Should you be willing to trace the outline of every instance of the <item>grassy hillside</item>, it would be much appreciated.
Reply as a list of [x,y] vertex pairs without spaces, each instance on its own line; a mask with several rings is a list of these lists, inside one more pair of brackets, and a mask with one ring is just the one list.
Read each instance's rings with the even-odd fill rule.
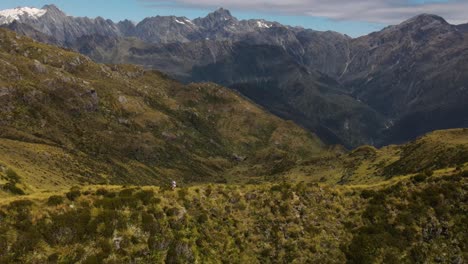
[[[0,162],[4,169],[13,169],[21,178],[22,188],[27,192],[33,192],[39,189],[58,189],[75,184],[103,184],[107,183],[158,184],[165,183],[172,179],[185,183],[226,181],[232,170],[237,167],[247,170],[255,165],[255,175],[269,175],[284,169],[284,164],[293,164],[304,157],[321,154],[323,146],[318,138],[292,123],[277,118],[228,89],[212,84],[200,84],[182,85],[155,71],[146,71],[139,67],[127,65],[103,65],[94,63],[82,55],[35,42],[2,29],[0,33]],[[235,173],[230,178],[235,179],[241,176]]]
[[[462,151],[453,151],[466,148],[466,129],[434,132],[404,146],[392,146],[378,150],[370,147],[362,147],[348,153],[335,149],[323,153],[322,158],[303,162],[276,176],[277,184],[260,178],[257,184],[198,184],[173,190],[164,185],[157,187],[152,186],[82,185],[68,189],[39,191],[23,194],[14,191],[16,184],[21,186],[22,178],[14,171],[3,166],[4,197],[0,201],[0,263],[283,263],[463,263],[467,258],[467,209],[468,164]],[[352,171],[345,180],[337,171],[327,170],[327,166],[339,164]],[[393,174],[397,167],[404,174]],[[419,157],[419,162],[414,161],[411,157]]]
[[292,184],[230,185],[201,185],[173,191],[150,187],[92,187],[74,188],[65,193],[29,196],[16,200],[3,200],[0,207],[0,263],[7,263],[250,263],[462,263],[467,257],[467,217],[466,196],[468,175],[466,171],[424,178],[414,177],[377,187],[365,188],[352,186],[336,187],[306,183]]
[[[433,132],[405,145],[376,148],[366,145],[349,152],[339,146],[327,147],[316,137],[291,122],[277,118],[232,91],[213,84],[182,85],[157,72],[129,65],[106,65],[96,64],[76,53],[37,43],[0,29],[0,263],[458,263],[467,261],[467,224],[468,128]],[[180,188],[168,189],[168,183],[177,179]]]
[[333,184],[374,184],[393,179],[397,180],[401,177],[409,177],[418,174],[443,174],[449,171],[460,170],[467,167],[468,159],[468,129],[453,129],[430,133],[404,145],[393,145],[377,149],[371,146],[362,146],[350,152],[335,150],[321,156],[305,160],[291,170],[283,174],[283,176],[296,181],[319,182]]

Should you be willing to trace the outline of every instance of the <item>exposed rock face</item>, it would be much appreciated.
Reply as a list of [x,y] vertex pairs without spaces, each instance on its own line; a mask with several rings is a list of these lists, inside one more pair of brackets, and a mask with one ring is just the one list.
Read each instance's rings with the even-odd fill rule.
[[43,74],[48,73],[48,71],[46,67],[40,62],[38,60],[34,60],[34,66],[33,68],[36,73]]
[[146,18],[136,26],[131,34],[132,35],[148,43],[164,43],[183,42],[187,42],[194,38],[197,38],[199,29],[198,26],[188,19],[184,17],[164,17],[158,16],[156,17]]
[[315,70],[310,70],[295,62],[294,57],[279,47],[274,46],[238,44],[233,46],[231,55],[225,57],[211,64],[204,66],[197,66],[193,68],[192,77],[195,81],[204,81],[208,80],[223,84],[240,92],[278,116],[292,120],[317,133],[323,139],[330,143],[339,143],[349,147],[362,144],[368,139],[377,138],[378,134],[384,127],[384,118],[366,105],[352,98],[340,84],[326,75]]
[[239,21],[234,17],[231,14],[229,10],[226,10],[222,8],[221,8],[210,14],[204,18],[199,18],[194,21],[196,23],[202,27],[207,28],[216,28],[223,27],[230,24],[234,24]]
[[20,33],[48,43],[54,43],[75,49],[101,62],[114,63],[133,63],[160,70],[184,82],[201,81],[210,81],[229,86],[237,90],[277,115],[291,119],[319,134],[329,143],[339,143],[351,147],[363,144],[373,144],[378,145],[406,141],[432,130],[468,126],[467,111],[465,104],[468,94],[466,71],[467,67],[468,25],[451,25],[442,18],[434,15],[424,14],[408,20],[402,23],[356,39],[331,31],[323,32],[287,26],[262,20],[238,20],[227,10],[221,8],[205,17],[192,20],[176,16],[146,18],[136,25],[127,20],[117,23],[99,18],[93,19],[68,17],[54,6],[46,6],[47,13],[39,17],[22,17],[7,27]]

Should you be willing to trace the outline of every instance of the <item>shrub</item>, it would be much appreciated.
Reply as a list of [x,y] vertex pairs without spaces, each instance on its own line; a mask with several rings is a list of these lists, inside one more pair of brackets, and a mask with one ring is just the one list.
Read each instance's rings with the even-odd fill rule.
[[50,197],[49,196],[47,203],[47,205],[52,206],[56,206],[62,204],[64,202],[64,198],[62,196],[58,195],[54,195]]
[[9,168],[6,171],[6,176],[8,179],[10,181],[14,183],[18,183],[20,180],[20,178],[18,174],[13,170]]
[[194,261],[194,254],[192,251],[192,246],[189,242],[184,240],[179,240],[181,241],[174,241],[169,245],[169,249],[166,256],[165,262],[168,263],[193,263]]
[[462,172],[461,171],[460,176],[464,178],[468,178],[468,170],[466,170]]
[[108,239],[100,239],[97,245],[106,256],[110,255],[112,252],[112,245],[109,241]]
[[3,188],[4,190],[13,194],[20,195],[25,195],[25,193],[21,188],[17,187],[15,183],[9,182],[3,186]]
[[52,245],[61,245],[79,243],[83,241],[88,236],[93,234],[94,232],[89,224],[91,220],[91,214],[89,210],[85,209],[77,209],[79,210],[62,213],[51,215],[50,222],[44,222],[40,229],[46,241],[47,242]]
[[281,192],[282,189],[280,185],[273,185],[270,189],[271,192]]
[[12,247],[17,255],[18,256],[22,256],[29,252],[31,252],[37,249],[37,245],[40,241],[41,239],[41,235],[38,231],[34,229],[31,229],[26,232],[22,232],[15,242]]
[[428,169],[427,168],[424,172],[424,174],[426,177],[430,177],[433,176],[434,172],[432,170]]
[[419,174],[413,177],[412,180],[414,183],[418,183],[423,182],[429,177],[426,173],[422,174]]
[[102,236],[106,238],[111,238],[114,233],[115,230],[120,226],[120,222],[121,218],[117,211],[115,210],[103,210],[100,214],[93,219],[92,224],[92,225],[97,227],[97,232]]
[[75,201],[77,198],[81,196],[81,192],[79,188],[80,187],[72,187],[70,191],[71,192],[66,193],[66,197],[71,201]]
[[118,210],[124,208],[122,207],[136,208],[139,204],[139,200],[136,198],[132,196],[133,197],[124,197],[108,198],[106,197],[100,200],[96,201],[96,207],[101,207],[107,209],[114,210]]
[[171,216],[177,216],[179,213],[179,209],[175,207],[171,207],[173,208],[165,208],[165,210],[166,216],[170,217]]
[[33,205],[33,202],[29,200],[16,200],[18,201],[14,201],[9,204],[8,209],[13,210],[19,211],[24,209]]
[[49,254],[47,261],[48,259],[48,263],[57,263],[59,259],[59,255],[58,253],[54,253],[50,255]]
[[152,200],[152,203],[156,204],[160,204],[162,200],[160,199],[162,198],[156,197]]
[[198,216],[197,221],[199,224],[203,224],[207,222],[209,219],[206,213],[202,213]]
[[151,233],[155,233],[160,230],[158,222],[155,220],[154,216],[148,213],[144,212],[143,212],[141,216],[141,222],[143,230]]
[[96,264],[103,263],[103,262],[105,258],[104,254],[101,252],[96,254],[87,256],[85,260],[81,263],[88,264]]
[[109,191],[103,188],[101,188],[96,191],[96,195],[103,196],[107,195],[109,192]]
[[119,192],[119,197],[129,197],[133,195],[134,189],[128,188],[126,189],[124,189]]
[[212,194],[212,186],[211,185],[209,186],[205,189],[205,196],[208,197]]
[[182,188],[178,190],[178,196],[180,200],[186,200],[186,198],[188,194],[188,190],[186,188]]
[[142,201],[144,205],[148,205],[152,200],[154,196],[154,191],[152,190],[143,190],[141,191],[136,193],[135,196],[137,198]]

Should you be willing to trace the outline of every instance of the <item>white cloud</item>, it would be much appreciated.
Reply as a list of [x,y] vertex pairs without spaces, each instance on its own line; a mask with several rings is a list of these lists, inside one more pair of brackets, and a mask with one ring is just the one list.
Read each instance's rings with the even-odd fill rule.
[[347,20],[379,23],[388,24],[395,24],[416,15],[423,13],[437,14],[443,17],[453,24],[468,23],[468,0],[461,0],[449,1],[445,3],[441,2],[435,2],[423,4],[409,4],[409,0],[286,0],[237,0],[233,1],[229,0],[175,0],[171,1],[163,0],[138,0],[145,3],[157,6],[172,4],[177,4],[184,7],[191,7],[214,8],[221,7],[230,8],[238,10],[253,10],[263,12],[272,12],[277,14],[292,15],[303,15],[320,17],[324,17],[336,20]]

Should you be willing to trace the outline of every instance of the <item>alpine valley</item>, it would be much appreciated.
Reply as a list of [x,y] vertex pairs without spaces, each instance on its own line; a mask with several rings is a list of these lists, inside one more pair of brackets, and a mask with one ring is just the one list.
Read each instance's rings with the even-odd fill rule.
[[466,25],[451,25],[439,16],[424,14],[366,36],[354,38],[332,31],[321,32],[262,20],[238,20],[222,7],[204,18],[191,19],[176,16],[147,18],[136,24],[127,20],[116,23],[106,19],[68,16],[53,4],[40,9],[25,7],[0,11],[0,181],[0,263],[446,263],[461,264],[468,261],[468,181],[468,30]]

